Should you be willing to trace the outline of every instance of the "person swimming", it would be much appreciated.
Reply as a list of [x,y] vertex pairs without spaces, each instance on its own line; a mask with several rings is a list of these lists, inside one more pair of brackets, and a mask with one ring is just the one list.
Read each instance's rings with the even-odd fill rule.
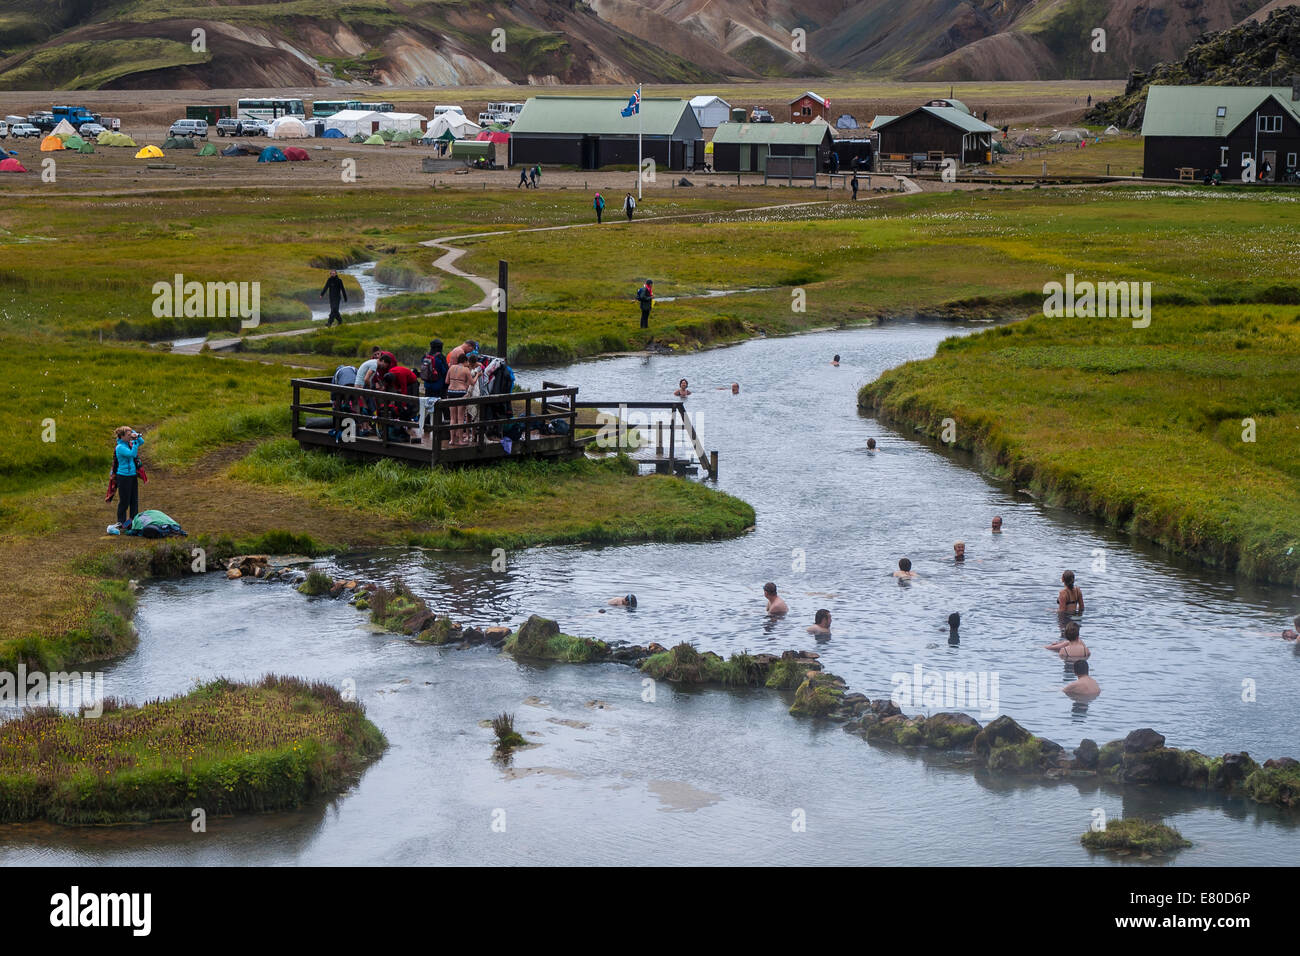
[[1072,697],[1081,698],[1094,698],[1100,694],[1101,690],[1100,686],[1089,674],[1089,666],[1087,661],[1082,659],[1074,662],[1073,667],[1076,679],[1061,688],[1062,692]]
[[1062,633],[1062,639],[1043,646],[1045,649],[1057,651],[1062,660],[1070,661],[1090,658],[1090,650],[1080,638],[1080,629],[1077,622],[1071,621],[1064,626]]
[[688,380],[684,378],[679,381],[679,388],[672,393],[679,397],[688,397],[691,393],[688,387]]
[[919,576],[911,570],[912,565],[909,559],[905,557],[899,559],[898,566],[898,570],[891,573],[893,577],[901,579],[914,579]]
[[787,603],[777,594],[777,586],[772,582],[768,582],[763,586],[763,590],[767,603],[767,614],[773,616],[782,616],[788,613],[789,609]]
[[818,636],[829,636],[831,632],[830,628],[831,622],[831,615],[828,609],[818,609],[815,613],[815,619],[814,624],[805,629],[807,632]]
[[837,354],[835,354],[831,362],[832,366],[838,367],[840,364],[840,356]]
[[877,447],[877,443],[875,438],[868,438],[866,448],[870,451],[874,451]]
[[1065,570],[1060,578],[1064,586],[1059,592],[1057,610],[1060,615],[1080,614],[1084,613],[1084,603],[1081,591],[1075,584],[1075,576],[1073,570]]
[[637,606],[637,597],[633,594],[627,594],[627,595],[610,599],[607,603],[608,606],[618,606],[627,607],[634,610]]
[[1297,640],[1300,636],[1300,615],[1293,620],[1294,629],[1285,629],[1281,634],[1281,638],[1288,640]]
[[991,531],[994,534],[1000,534],[1002,531],[1003,520],[1001,516],[994,516],[992,520]]
[[954,543],[954,560],[958,562],[964,561],[965,557],[965,545],[964,541],[958,541]]

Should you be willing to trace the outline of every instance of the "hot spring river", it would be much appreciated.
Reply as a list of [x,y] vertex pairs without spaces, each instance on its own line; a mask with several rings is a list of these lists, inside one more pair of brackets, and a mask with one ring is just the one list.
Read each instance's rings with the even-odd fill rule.
[[[508,555],[507,571],[494,574],[488,558],[414,552],[374,554],[338,561],[337,570],[360,577],[400,575],[435,608],[468,623],[518,622],[530,612],[556,618],[566,632],[637,643],[690,641],[720,653],[815,648],[826,667],[872,698],[889,695],[893,673],[975,671],[998,675],[997,711],[1068,747],[1152,725],[1175,746],[1213,754],[1245,749],[1257,758],[1300,754],[1300,657],[1273,633],[1296,613],[1296,595],[1184,565],[1087,519],[1047,507],[972,470],[969,462],[856,414],[855,390],[887,368],[929,354],[954,329],[909,324],[770,340],[684,356],[618,358],[523,373],[524,384],[549,379],[582,386],[582,398],[667,399],[681,376],[696,390],[688,400],[706,448],[720,451],[720,486],[755,505],[758,528],[739,540],[697,544],[538,549]],[[1244,801],[1188,792],[1099,789],[1094,783],[1025,784],[945,767],[942,760],[875,748],[835,726],[791,718],[776,692],[679,692],[661,683],[654,702],[643,702],[641,677],[628,666],[523,665],[492,651],[416,647],[374,630],[346,603],[306,599],[284,587],[209,577],[150,585],[141,595],[139,650],[105,669],[105,692],[136,700],[186,691],[195,680],[286,673],[338,683],[349,678],[392,747],[347,795],[299,812],[210,821],[207,834],[191,834],[188,823],[92,830],[0,826],[0,863],[277,864],[593,863],[1102,864],[1077,843],[1097,806],[1111,819],[1128,814],[1162,815],[1195,843],[1175,864],[1292,864],[1300,853],[1300,820]],[[1054,600],[1064,568],[1077,571],[1088,607],[1082,630],[1103,695],[1085,708],[1058,692],[1066,677],[1057,656],[1039,648],[1057,635]],[[517,753],[509,770],[492,761],[492,733],[477,723],[505,709],[540,747]],[[788,621],[765,620],[761,584],[775,580],[792,608]],[[817,643],[803,631],[819,606],[834,615],[833,638]],[[910,556],[920,579],[902,587],[888,575],[902,555]],[[608,597],[633,591],[639,609],[598,613]],[[952,609],[963,614],[962,643],[949,648],[944,621]],[[951,544],[966,540],[966,564],[953,565]],[[1001,537],[987,531],[994,513],[1006,520]],[[1242,702],[1247,679],[1255,681],[1256,701]]]

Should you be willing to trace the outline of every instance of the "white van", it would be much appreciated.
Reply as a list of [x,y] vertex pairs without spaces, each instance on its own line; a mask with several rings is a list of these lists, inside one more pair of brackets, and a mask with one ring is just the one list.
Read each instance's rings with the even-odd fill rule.
[[434,115],[435,118],[444,114],[455,113],[464,116],[463,109],[457,105],[441,105],[435,106]]
[[0,120],[0,139],[7,139],[9,132],[9,123]]

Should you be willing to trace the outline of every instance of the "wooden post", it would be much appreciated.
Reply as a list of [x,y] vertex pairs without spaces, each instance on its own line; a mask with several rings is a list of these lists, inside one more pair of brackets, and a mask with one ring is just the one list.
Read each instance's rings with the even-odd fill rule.
[[657,430],[656,449],[656,457],[662,457],[664,448],[663,439],[663,422],[661,420],[656,423]]
[[498,304],[497,339],[497,356],[503,361],[507,361],[507,341],[508,321],[507,310],[508,288],[508,262],[499,259],[498,268],[498,292],[500,299]]
[[717,450],[713,450],[710,454],[708,467],[710,476],[712,479],[716,481],[718,474],[718,454]]
[[675,437],[676,427],[675,416],[681,407],[679,403],[673,410],[670,416],[669,443],[669,473],[673,473],[673,467],[675,456]]
[[531,446],[531,428],[529,422],[531,415],[531,397],[525,399],[524,430],[523,436],[524,446],[524,451],[527,452]]
[[300,403],[300,386],[296,378],[293,382],[293,403],[291,425],[291,436],[296,438],[299,430],[299,419],[298,406]]

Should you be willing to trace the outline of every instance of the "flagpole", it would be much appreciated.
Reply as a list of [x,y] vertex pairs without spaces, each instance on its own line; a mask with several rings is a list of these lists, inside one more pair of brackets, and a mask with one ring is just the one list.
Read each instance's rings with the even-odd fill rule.
[[637,111],[638,119],[638,158],[637,171],[638,189],[637,198],[639,203],[642,197],[642,182],[643,178],[642,169],[642,133],[643,127],[641,95],[641,87],[638,82],[637,92],[638,96],[638,107]]

